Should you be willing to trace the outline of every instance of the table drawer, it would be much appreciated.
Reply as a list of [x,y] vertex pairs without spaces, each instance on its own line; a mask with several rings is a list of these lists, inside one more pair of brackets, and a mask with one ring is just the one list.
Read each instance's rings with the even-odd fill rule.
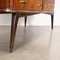
[[54,9],[54,0],[43,0],[43,10],[46,11],[53,11]]
[[25,1],[17,0],[13,0],[13,9],[18,10],[41,10],[42,8],[42,0],[25,0],[27,1],[23,0]]

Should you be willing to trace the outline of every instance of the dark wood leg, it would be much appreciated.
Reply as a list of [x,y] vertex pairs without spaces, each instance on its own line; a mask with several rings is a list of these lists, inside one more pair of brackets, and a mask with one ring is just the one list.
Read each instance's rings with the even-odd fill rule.
[[18,21],[19,15],[18,13],[12,13],[12,19],[11,26],[11,30],[10,43],[10,53],[12,53],[14,44],[15,37],[17,28]]
[[26,28],[27,17],[26,15],[25,18],[25,26]]
[[51,28],[53,31],[53,23],[54,15],[51,15]]

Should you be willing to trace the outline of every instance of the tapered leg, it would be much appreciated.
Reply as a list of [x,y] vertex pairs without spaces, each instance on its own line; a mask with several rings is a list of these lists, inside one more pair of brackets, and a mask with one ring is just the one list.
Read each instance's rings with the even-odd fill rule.
[[51,15],[51,28],[53,31],[53,25],[54,15]]
[[27,20],[27,16],[25,16],[25,28],[26,26]]
[[17,13],[12,13],[12,19],[11,26],[11,30],[10,43],[10,54],[13,50],[14,43],[16,32],[18,22],[19,14]]
[[12,52],[13,46],[12,48],[13,44],[12,42],[13,38],[13,30],[14,22],[16,14],[14,13],[12,13],[12,19],[11,26],[11,30],[10,41],[10,52]]

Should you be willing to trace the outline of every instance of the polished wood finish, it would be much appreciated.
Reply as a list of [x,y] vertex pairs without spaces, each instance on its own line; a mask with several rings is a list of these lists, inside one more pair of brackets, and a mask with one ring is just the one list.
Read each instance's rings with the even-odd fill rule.
[[39,10],[39,12],[42,8],[42,0],[27,0],[27,2],[25,3],[21,3],[20,0],[13,0],[13,2],[12,9],[15,10],[20,10],[18,9],[23,10]]
[[54,9],[54,0],[26,0],[26,2],[25,3],[21,2],[19,1],[21,0],[0,0],[0,10],[3,9],[4,9],[4,10],[8,8],[9,9],[11,9],[11,11],[14,10],[23,10],[36,11],[53,11]]
[[53,11],[54,9],[54,0],[43,0],[43,11]]
[[8,7],[8,3],[7,2],[9,1],[5,0],[0,0],[0,9],[6,9]]

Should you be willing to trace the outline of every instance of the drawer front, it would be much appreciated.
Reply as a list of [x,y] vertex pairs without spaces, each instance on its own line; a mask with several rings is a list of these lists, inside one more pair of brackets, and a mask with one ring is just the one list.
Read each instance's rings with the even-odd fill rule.
[[10,0],[0,0],[0,9],[4,9],[8,7],[7,5],[9,4],[7,2]]
[[13,0],[13,9],[16,10],[41,10],[42,8],[42,0],[26,0],[24,3],[24,0],[23,1],[19,0]]
[[43,10],[46,11],[53,11],[54,9],[54,0],[43,0]]

